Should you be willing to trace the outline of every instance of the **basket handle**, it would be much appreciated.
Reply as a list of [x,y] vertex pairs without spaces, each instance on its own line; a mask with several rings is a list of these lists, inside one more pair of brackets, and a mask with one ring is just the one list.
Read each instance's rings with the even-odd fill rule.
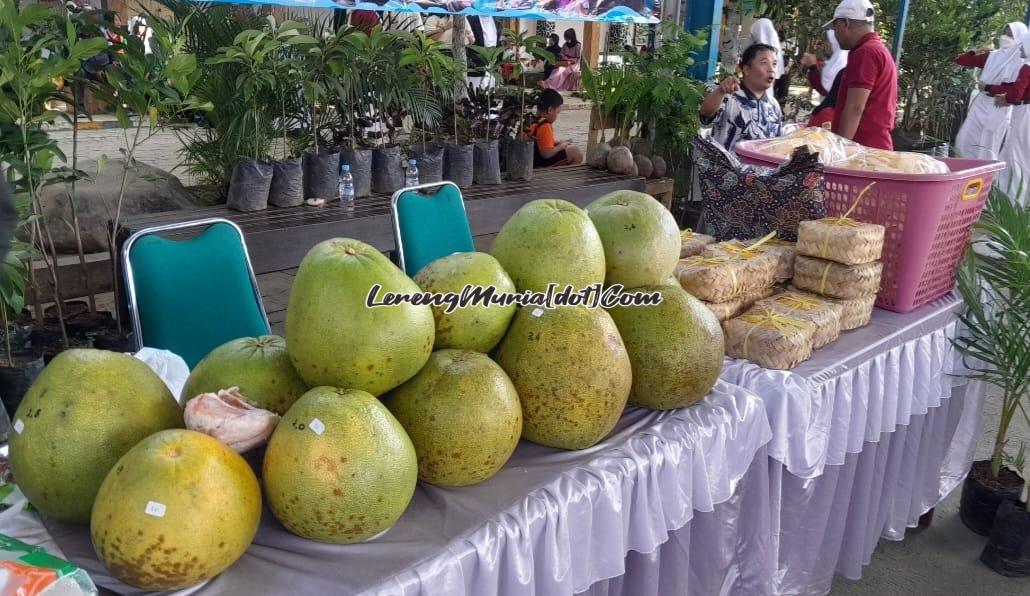
[[983,178],[977,178],[968,181],[965,185],[960,196],[962,201],[969,201],[977,199],[979,197],[983,187]]

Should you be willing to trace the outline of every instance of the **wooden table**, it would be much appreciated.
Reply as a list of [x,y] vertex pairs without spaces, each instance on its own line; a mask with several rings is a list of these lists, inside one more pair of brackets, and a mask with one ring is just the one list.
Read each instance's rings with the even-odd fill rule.
[[[296,267],[311,247],[328,238],[343,237],[358,239],[386,252],[395,249],[389,195],[374,195],[356,199],[353,208],[349,210],[337,200],[322,207],[305,206],[285,208],[272,207],[262,211],[242,213],[221,206],[130,217],[123,220],[119,236],[123,240],[136,231],[149,227],[213,217],[227,218],[242,228],[256,275]],[[471,187],[462,190],[473,236],[494,235],[519,207],[535,199],[562,199],[583,207],[602,195],[617,190],[645,190],[645,178],[592,169],[584,165],[534,170],[532,180]],[[178,236],[189,236],[187,231]]]

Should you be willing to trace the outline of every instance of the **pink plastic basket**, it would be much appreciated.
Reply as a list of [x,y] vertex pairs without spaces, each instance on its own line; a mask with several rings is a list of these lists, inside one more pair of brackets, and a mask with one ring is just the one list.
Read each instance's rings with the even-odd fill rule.
[[[831,167],[825,169],[825,199],[828,216],[839,216],[849,209],[860,191],[872,182],[876,182],[850,216],[856,220],[883,225],[887,229],[882,256],[883,274],[876,306],[900,313],[908,312],[950,291],[955,285],[955,271],[970,237],[969,227],[979,218],[996,174],[1005,167],[1005,162],[937,157],[949,166],[949,174],[906,174],[867,172]],[[757,140],[737,143],[734,150],[745,164],[774,167],[786,162],[786,158],[764,155],[753,149]]]

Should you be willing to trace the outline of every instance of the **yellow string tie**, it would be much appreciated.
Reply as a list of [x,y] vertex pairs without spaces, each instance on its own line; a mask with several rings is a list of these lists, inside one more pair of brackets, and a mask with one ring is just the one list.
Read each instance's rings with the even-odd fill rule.
[[691,228],[687,228],[681,231],[681,240],[685,242],[691,240],[694,234]]
[[751,334],[760,327],[770,327],[776,330],[783,337],[787,337],[788,333],[795,330],[806,331],[816,330],[812,324],[778,313],[768,308],[763,308],[761,313],[753,313],[742,316],[742,320],[753,325],[743,340],[742,352],[744,359],[748,359],[748,347]]
[[738,243],[727,242],[722,244],[723,251],[724,250],[732,255],[742,259],[749,259],[754,257],[760,247],[764,244],[772,240],[776,233],[774,230],[750,246],[744,246]]
[[825,286],[827,282],[828,274],[830,267],[834,264],[831,262],[827,262],[824,268],[824,270],[821,276],[821,280],[818,293],[825,296]]
[[[820,221],[826,222],[830,228],[837,227],[859,227],[861,223],[849,217],[851,213],[855,210],[867,191],[877,183],[874,181],[865,187],[858,195],[855,200],[846,212],[840,216],[835,218],[826,218]],[[828,245],[831,234],[829,229],[824,232],[823,244],[819,254],[820,257],[827,258]]]
[[812,311],[822,308],[824,303],[816,299],[806,297],[794,294],[785,294],[774,298],[777,302],[793,310]]

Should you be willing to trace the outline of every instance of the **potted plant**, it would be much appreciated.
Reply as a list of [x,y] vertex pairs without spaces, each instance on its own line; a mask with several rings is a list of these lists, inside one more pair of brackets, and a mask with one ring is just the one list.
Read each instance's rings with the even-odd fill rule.
[[959,515],[964,524],[976,533],[987,536],[990,532],[1001,503],[1016,501],[1024,483],[1016,472],[1004,467],[1009,427],[1016,415],[1026,418],[1030,391],[1030,256],[1030,211],[994,188],[989,196],[983,216],[974,226],[975,239],[957,273],[957,286],[967,308],[958,317],[965,331],[953,343],[963,357],[966,370],[962,376],[998,387],[1002,394],[1000,417],[990,460],[975,461],[963,485]]
[[[512,57],[509,63],[513,66],[512,75],[520,81],[518,93],[519,105],[513,139],[508,143],[505,162],[508,178],[512,180],[530,180],[532,176],[534,156],[534,139],[528,136],[524,121],[526,117],[525,97],[527,93],[526,86],[526,69],[533,57],[546,61],[553,60],[553,55],[545,49],[546,40],[542,36],[524,34],[518,31],[504,30],[504,36],[511,45]],[[529,54],[530,58],[523,58],[523,52]]]
[[[0,109],[0,164],[6,164],[5,176],[9,182],[21,224],[19,228],[30,241],[26,250],[12,250],[14,256],[22,259],[22,266],[16,268],[10,255],[5,264],[7,306],[12,316],[19,318],[24,300],[24,279],[28,279],[36,297],[42,296],[32,263],[39,256],[44,262],[54,296],[55,332],[60,344],[51,348],[54,352],[69,347],[63,299],[58,276],[56,250],[48,221],[44,216],[41,192],[45,186],[69,179],[78,173],[58,167],[57,162],[66,159],[57,144],[45,130],[44,125],[51,124],[60,116],[70,120],[68,114],[47,109],[48,102],[55,99],[71,103],[58,87],[77,73],[82,62],[108,49],[105,39],[80,35],[75,22],[57,14],[48,6],[33,4],[22,6],[15,2],[0,3]],[[35,333],[43,333],[46,321],[41,299],[35,299]],[[9,327],[3,331],[10,341]]]
[[207,61],[209,65],[238,64],[243,70],[232,82],[239,97],[248,108],[239,112],[236,122],[242,133],[251,135],[250,155],[237,155],[233,164],[230,179],[227,207],[241,211],[255,211],[267,208],[269,195],[273,179],[273,166],[266,159],[273,131],[260,104],[261,98],[274,88],[275,80],[271,65],[273,55],[282,43],[272,35],[272,30],[244,30],[236,36],[232,45],[220,48],[218,54]]
[[[1030,576],[1030,480],[1025,480],[1019,499],[1006,500],[999,505],[988,541],[980,557],[981,561],[999,574],[1010,577],[1023,577]],[[1025,463],[1026,446],[1024,442],[1016,455],[1007,458],[1007,464],[1022,475]]]
[[281,135],[281,159],[271,159],[272,173],[272,180],[268,195],[268,204],[279,207],[294,207],[304,203],[304,190],[303,159],[292,155],[289,133],[290,125],[297,120],[289,115],[288,108],[289,99],[301,92],[297,82],[301,75],[302,64],[287,41],[298,36],[305,26],[297,21],[285,21],[281,24],[277,23],[273,15],[266,15],[266,29],[271,33],[273,50],[266,56],[273,83],[269,86],[278,100],[278,128]]
[[[493,117],[494,105],[493,84],[487,84],[485,91],[481,87],[471,90],[478,118],[483,129],[484,139],[474,141],[474,183],[479,184],[501,184],[501,176],[499,158],[498,139],[493,136],[494,122]],[[498,47],[469,46],[469,48],[482,58],[484,71],[490,75],[495,81],[501,78],[501,66],[504,48]]]
[[308,104],[311,146],[303,155],[304,169],[304,193],[306,198],[329,200],[338,199],[338,190],[340,155],[338,151],[321,149],[322,120],[328,116],[319,111],[319,106],[326,102],[333,84],[334,74],[330,64],[337,49],[339,38],[335,32],[324,26],[320,30],[316,30],[314,35],[293,35],[286,42],[301,49],[302,60],[300,71],[303,94]]
[[438,143],[427,143],[427,130],[436,129],[442,118],[441,107],[442,99],[450,95],[455,66],[453,59],[444,52],[444,44],[427,37],[419,30],[412,39],[412,44],[402,50],[398,67],[409,69],[409,78],[414,84],[409,86],[410,92],[416,94],[416,101],[411,102],[413,127],[419,130],[420,142],[412,142],[408,151],[418,161],[419,180],[421,184],[439,182],[443,177],[444,147]]

